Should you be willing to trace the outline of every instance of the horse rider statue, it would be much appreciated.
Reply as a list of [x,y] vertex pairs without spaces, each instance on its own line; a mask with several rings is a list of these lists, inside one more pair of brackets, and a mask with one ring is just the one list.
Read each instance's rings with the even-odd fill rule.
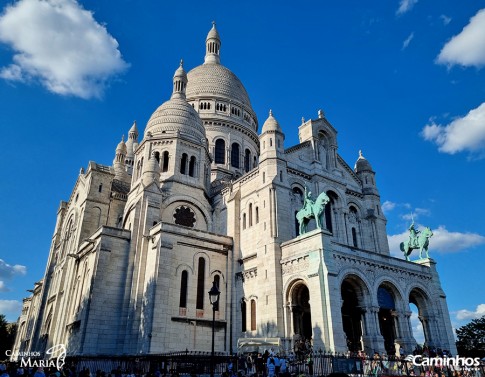
[[303,209],[306,210],[307,210],[313,206],[315,202],[312,198],[312,192],[307,190],[307,188],[305,185],[304,192],[304,196]]
[[409,228],[409,245],[414,248],[415,247],[419,247],[417,241],[418,235],[420,232],[420,231],[415,229],[414,222],[413,220]]

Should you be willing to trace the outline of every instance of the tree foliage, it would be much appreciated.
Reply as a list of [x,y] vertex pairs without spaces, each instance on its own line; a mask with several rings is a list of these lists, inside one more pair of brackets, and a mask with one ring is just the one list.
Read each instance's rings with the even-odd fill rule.
[[477,357],[481,358],[485,357],[485,315],[482,317],[474,320],[456,330],[457,337],[458,339],[456,343],[459,356],[462,357]]
[[6,351],[12,349],[16,334],[17,328],[16,324],[7,322],[5,315],[0,314],[0,361],[8,358],[4,355]]

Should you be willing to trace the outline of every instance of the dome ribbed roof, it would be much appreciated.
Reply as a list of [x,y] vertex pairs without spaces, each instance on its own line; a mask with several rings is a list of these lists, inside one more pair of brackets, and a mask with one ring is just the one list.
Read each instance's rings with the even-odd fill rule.
[[198,97],[221,97],[239,102],[251,108],[249,97],[242,83],[235,74],[225,67],[219,64],[203,64],[191,70],[188,74],[188,81],[186,91],[187,100],[192,100]]
[[153,135],[160,133],[171,133],[179,131],[179,132],[190,135],[198,140],[205,139],[205,129],[199,116],[190,104],[183,98],[173,98],[158,107],[152,115],[147,124],[145,131],[145,137],[149,131]]
[[282,132],[281,128],[278,122],[274,117],[272,112],[270,109],[269,114],[269,115],[267,119],[264,123],[262,127],[262,133],[270,131],[277,131]]
[[363,157],[362,152],[363,151],[359,151],[359,157],[355,164],[354,169],[354,170],[356,173],[364,171],[373,171],[372,167],[368,160]]
[[127,153],[127,149],[126,145],[124,141],[124,137],[123,137],[119,144],[118,144],[116,148],[116,152],[120,152],[124,154],[125,156]]

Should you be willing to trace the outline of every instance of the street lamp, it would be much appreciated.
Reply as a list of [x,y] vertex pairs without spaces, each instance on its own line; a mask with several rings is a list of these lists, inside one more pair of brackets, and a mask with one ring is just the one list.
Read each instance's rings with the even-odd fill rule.
[[215,314],[217,305],[219,300],[220,292],[217,286],[217,284],[215,280],[214,279],[212,289],[208,292],[209,294],[209,299],[212,306],[213,311],[212,330],[212,337],[211,360],[211,368],[210,373],[211,377],[214,377],[214,350],[215,328]]

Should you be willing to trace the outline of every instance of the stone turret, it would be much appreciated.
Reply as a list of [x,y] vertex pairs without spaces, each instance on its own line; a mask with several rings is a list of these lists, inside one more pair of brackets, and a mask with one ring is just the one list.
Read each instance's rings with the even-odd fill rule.
[[213,22],[212,28],[209,32],[206,39],[206,53],[205,57],[204,64],[220,64],[220,52],[221,40],[218,31],[217,31],[215,22]]
[[128,138],[126,144],[127,152],[125,160],[126,168],[129,175],[132,175],[134,160],[134,153],[138,146],[138,139],[139,133],[137,127],[136,121],[134,121],[132,126],[129,131]]
[[125,161],[127,153],[127,147],[124,141],[124,135],[121,141],[117,146],[115,154],[115,157],[113,161],[113,166],[115,173],[115,179],[125,182],[130,183],[130,178],[126,170],[126,166]]

